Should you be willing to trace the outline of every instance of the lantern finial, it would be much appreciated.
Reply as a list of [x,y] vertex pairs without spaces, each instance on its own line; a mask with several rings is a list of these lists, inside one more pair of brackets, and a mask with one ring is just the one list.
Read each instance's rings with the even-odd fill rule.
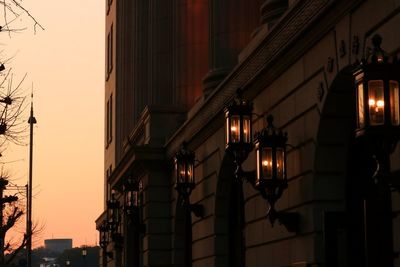
[[375,48],[379,48],[379,50],[382,42],[382,38],[379,34],[375,34],[372,38],[372,43],[374,47]]
[[373,48],[370,55],[371,63],[381,63],[385,62],[385,64],[388,60],[388,57],[385,51],[381,48],[382,38],[379,34],[375,34],[372,38],[372,42]]

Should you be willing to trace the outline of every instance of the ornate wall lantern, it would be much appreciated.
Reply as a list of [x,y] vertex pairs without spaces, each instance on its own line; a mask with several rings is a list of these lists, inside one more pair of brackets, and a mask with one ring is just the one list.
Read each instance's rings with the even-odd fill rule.
[[139,203],[139,196],[138,198],[139,190],[139,182],[132,178],[130,177],[125,180],[123,187],[125,200],[124,198],[124,210],[128,217],[131,217],[138,213]]
[[184,142],[180,150],[176,154],[174,159],[175,171],[175,180],[176,178],[175,188],[177,191],[179,196],[179,200],[183,206],[187,207],[198,217],[203,217],[203,206],[200,204],[190,204],[189,197],[192,191],[195,187],[194,165],[195,163],[195,155],[193,151],[188,150],[186,141]]
[[99,244],[102,249],[106,249],[108,245],[108,232],[107,223],[105,222],[103,222],[98,229],[99,233]]
[[253,148],[252,139],[252,113],[253,107],[252,103],[250,103],[240,98],[240,94],[238,93],[236,98],[225,108],[226,130],[226,151],[230,152],[234,156],[235,162],[239,165],[241,165]]
[[287,133],[277,129],[273,125],[273,116],[270,114],[267,118],[267,127],[256,134],[255,140],[255,144],[257,168],[255,180],[255,186],[260,192],[264,199],[268,201],[270,207],[267,214],[272,226],[277,218],[280,222],[280,223],[285,225],[289,232],[296,232],[298,227],[299,219],[298,213],[288,212],[277,212],[275,209],[275,204],[278,199],[281,198],[283,191],[287,188],[286,161]]
[[112,258],[113,258],[113,253],[106,250],[109,243],[109,230],[107,226],[107,221],[103,221],[103,222],[99,227],[98,229],[99,233],[99,244],[103,251],[103,252],[107,257]]
[[116,200],[114,191],[111,195],[110,201],[109,199],[107,202],[107,214],[109,230],[111,230],[111,232],[116,232],[120,222],[120,204],[118,200]]
[[393,152],[400,137],[400,95],[399,91],[400,75],[400,65],[397,59],[390,63],[387,53],[381,47],[382,38],[378,35],[374,35],[372,39],[373,48],[369,56],[357,67],[353,73],[355,79],[356,101],[356,128],[355,133],[357,140],[363,142],[363,147],[368,149],[368,153],[373,155],[377,163],[375,172],[372,176],[377,181],[384,181],[392,187],[400,191],[400,184],[398,180],[390,176],[390,164],[389,155]]
[[353,74],[355,78],[356,98],[356,115],[357,113],[356,138],[362,137],[368,139],[368,141],[374,143],[374,153],[391,153],[400,136],[400,96],[399,92],[400,72],[400,64],[396,63],[389,63],[387,54],[382,50],[381,45],[382,39],[378,34],[372,38],[373,48],[370,55],[357,67]]
[[124,211],[128,219],[128,222],[132,224],[139,229],[139,232],[144,233],[145,231],[145,224],[140,222],[140,198],[139,196],[142,185],[141,181],[128,177],[124,182],[123,188],[124,192]]
[[253,109],[252,104],[239,98],[235,98],[225,109],[226,125],[226,151],[233,155],[236,165],[236,169],[235,173],[236,177],[242,180],[246,180],[254,186],[268,202],[270,206],[268,213],[268,217],[272,225],[278,219],[281,224],[285,225],[289,232],[297,232],[299,223],[299,214],[290,212],[277,212],[274,207],[276,202],[282,195],[284,189],[287,188],[286,165],[286,150],[287,134],[277,130],[272,124],[273,120],[273,116],[268,116],[267,121],[267,127],[260,132],[256,134],[255,146],[256,154],[257,170],[253,171],[243,171],[241,166],[244,161],[253,148],[253,144],[251,140],[252,127],[251,118]]
[[110,200],[107,201],[107,210],[108,226],[109,230],[111,233],[111,239],[117,244],[122,244],[123,239],[121,233],[119,232],[120,220],[120,205],[119,201],[115,198],[115,193],[112,193],[111,196]]

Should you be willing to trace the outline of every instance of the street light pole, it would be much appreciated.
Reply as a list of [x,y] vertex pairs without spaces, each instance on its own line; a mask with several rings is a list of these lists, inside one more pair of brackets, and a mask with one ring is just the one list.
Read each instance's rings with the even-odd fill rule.
[[32,181],[33,159],[33,124],[37,123],[36,119],[33,114],[33,92],[31,95],[31,105],[30,116],[28,122],[30,126],[30,139],[29,162],[29,176],[27,198],[27,204],[28,202],[27,211],[27,228],[26,232],[27,236],[27,244],[26,248],[27,252],[27,267],[31,267],[32,249]]

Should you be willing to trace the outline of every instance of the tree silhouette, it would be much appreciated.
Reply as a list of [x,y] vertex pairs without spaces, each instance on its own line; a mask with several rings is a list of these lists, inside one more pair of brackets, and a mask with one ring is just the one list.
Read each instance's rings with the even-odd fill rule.
[[[9,183],[9,179],[3,170],[0,176],[0,244],[0,267],[6,266],[14,259],[23,248],[26,244],[27,238],[26,234],[24,234],[21,241],[16,245],[11,241],[7,239],[7,234],[11,228],[13,228],[21,218],[24,213],[24,208],[17,195],[5,195],[4,192],[6,190]],[[5,254],[9,254],[6,259]]]
[[[11,67],[8,70],[5,66],[9,60],[0,60],[0,156],[2,155],[10,142],[22,145],[26,139],[28,126],[26,119],[22,115],[27,106],[25,103],[26,96],[22,86],[23,82],[25,81],[26,75],[21,79],[15,81]],[[8,195],[4,195],[9,186],[9,177],[2,167],[0,171],[0,267],[9,266],[12,261],[17,257],[24,248],[31,237],[25,233],[21,233],[21,238],[9,238],[7,235],[14,229],[25,213],[26,208],[23,202],[19,198],[22,194]],[[0,18],[3,17],[3,22],[0,22],[0,33],[7,33],[11,37],[11,32],[19,32],[27,28],[12,28],[14,21],[20,21],[21,15],[26,15],[32,22],[35,33],[38,28],[45,30],[42,26],[22,3],[23,0],[0,0]],[[30,235],[36,234],[40,229],[34,226]],[[13,231],[14,236],[16,231]]]
[[5,31],[10,32],[15,32],[27,29],[25,28],[19,29],[11,28],[10,25],[13,22],[23,14],[25,14],[32,20],[33,24],[34,31],[36,32],[36,29],[39,28],[44,31],[44,28],[29,11],[29,10],[26,9],[22,3],[22,0],[0,0],[0,10],[3,6],[2,10],[4,21],[4,25],[0,26],[0,31],[5,32]]

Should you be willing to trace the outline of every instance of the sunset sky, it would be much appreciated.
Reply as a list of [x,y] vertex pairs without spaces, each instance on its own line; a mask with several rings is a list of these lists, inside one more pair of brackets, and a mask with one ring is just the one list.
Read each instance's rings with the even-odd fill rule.
[[[28,76],[23,84],[28,97],[33,83],[34,93],[34,111],[38,124],[34,127],[33,218],[35,222],[45,226],[40,236],[36,237],[35,247],[43,245],[43,239],[54,238],[73,238],[73,246],[94,245],[99,237],[94,222],[103,208],[103,153],[104,79],[104,52],[105,2],[96,0],[75,0],[65,1],[43,0],[26,0],[22,2],[46,30],[37,29],[35,35],[32,21],[24,17],[13,22],[9,27],[25,25],[26,31],[9,35],[2,31],[1,50],[1,58],[6,59],[11,58],[5,65],[13,70],[15,80],[21,79],[26,72]],[[0,160],[11,175],[13,183],[23,185],[27,184],[29,156],[28,138],[25,146],[10,145],[3,151]],[[27,109],[25,115],[27,120],[29,115]]]

